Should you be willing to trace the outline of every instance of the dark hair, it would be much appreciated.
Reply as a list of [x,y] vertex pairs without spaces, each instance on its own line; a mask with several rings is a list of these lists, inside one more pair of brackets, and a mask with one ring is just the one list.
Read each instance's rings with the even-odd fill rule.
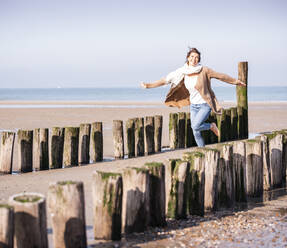
[[189,50],[186,56],[186,61],[188,64],[188,57],[189,57],[191,53],[197,53],[199,56],[199,63],[201,60],[201,53],[195,48],[189,48]]

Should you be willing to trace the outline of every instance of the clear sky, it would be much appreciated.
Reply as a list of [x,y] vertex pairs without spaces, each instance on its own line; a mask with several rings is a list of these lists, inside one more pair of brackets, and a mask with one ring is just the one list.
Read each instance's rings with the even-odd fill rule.
[[0,0],[0,88],[19,87],[137,87],[141,81],[149,82],[165,76],[171,71],[183,65],[188,47],[196,47],[202,52],[202,64],[237,78],[237,65],[239,61],[249,61],[249,86],[265,85],[278,85],[287,86],[286,72],[287,66],[287,0],[223,0],[186,0],[81,0]]

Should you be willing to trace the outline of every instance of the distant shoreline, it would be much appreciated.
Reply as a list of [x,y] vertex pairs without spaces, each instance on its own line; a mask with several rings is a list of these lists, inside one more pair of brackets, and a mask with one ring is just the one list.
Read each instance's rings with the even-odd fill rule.
[[[79,108],[129,108],[133,109],[140,108],[170,108],[166,106],[165,107],[164,102],[158,101],[145,101],[147,102],[141,101],[82,101],[78,100],[74,101],[45,100],[47,101],[27,100],[16,101],[8,100],[0,100],[0,109],[15,109],[36,108],[40,109],[43,108],[47,109],[48,108],[74,108],[72,109]],[[287,101],[249,101],[249,106],[260,107],[266,106],[278,108],[287,106]],[[232,101],[223,101],[219,103],[224,107],[236,106],[236,102]]]

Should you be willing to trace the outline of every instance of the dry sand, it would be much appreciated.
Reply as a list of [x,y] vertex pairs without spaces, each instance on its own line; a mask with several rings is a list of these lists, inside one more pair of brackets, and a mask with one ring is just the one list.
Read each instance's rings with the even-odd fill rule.
[[[56,126],[79,126],[80,123],[91,123],[95,121],[102,121],[104,129],[104,156],[106,159],[113,156],[112,129],[112,121],[117,119],[125,121],[129,118],[149,116],[152,115],[163,115],[164,126],[163,127],[163,145],[168,145],[168,117],[170,112],[188,111],[188,108],[180,109],[166,107],[160,103],[145,103],[87,102],[37,102],[38,108],[29,107],[36,102],[0,102],[0,130],[31,129],[43,127],[49,128]],[[109,170],[115,170],[119,171],[126,166],[140,166],[149,161],[162,161],[168,158],[178,158],[186,150],[178,150],[135,159],[128,159],[120,161],[108,161],[86,166],[21,174],[0,176],[0,201],[6,201],[10,195],[24,191],[29,192],[38,192],[46,195],[49,183],[50,182],[62,180],[79,180],[84,182],[86,203],[86,211],[87,227],[90,243],[96,243],[92,241],[92,227],[93,219],[91,197],[91,187],[92,173],[94,169]],[[249,133],[255,133],[276,130],[287,128],[287,103],[249,103]],[[231,103],[223,103],[224,107],[235,106]],[[48,224],[50,229],[50,221],[48,217]],[[81,109],[76,105],[82,105]],[[16,155],[14,162],[17,163]],[[66,105],[60,108],[59,105]],[[51,241],[51,234],[48,239]],[[46,105],[55,105],[54,107]],[[14,164],[14,168],[18,167]]]

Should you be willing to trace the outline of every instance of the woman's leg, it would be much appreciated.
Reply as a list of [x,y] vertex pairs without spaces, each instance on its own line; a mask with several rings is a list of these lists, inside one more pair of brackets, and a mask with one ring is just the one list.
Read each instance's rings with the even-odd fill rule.
[[199,147],[204,147],[205,145],[204,141],[201,135],[201,131],[205,130],[209,130],[211,125],[209,124],[211,123],[205,123],[205,122],[209,115],[211,111],[211,109],[208,104],[193,104],[190,106],[191,118],[191,124],[193,131],[193,132],[195,139],[196,142]]

